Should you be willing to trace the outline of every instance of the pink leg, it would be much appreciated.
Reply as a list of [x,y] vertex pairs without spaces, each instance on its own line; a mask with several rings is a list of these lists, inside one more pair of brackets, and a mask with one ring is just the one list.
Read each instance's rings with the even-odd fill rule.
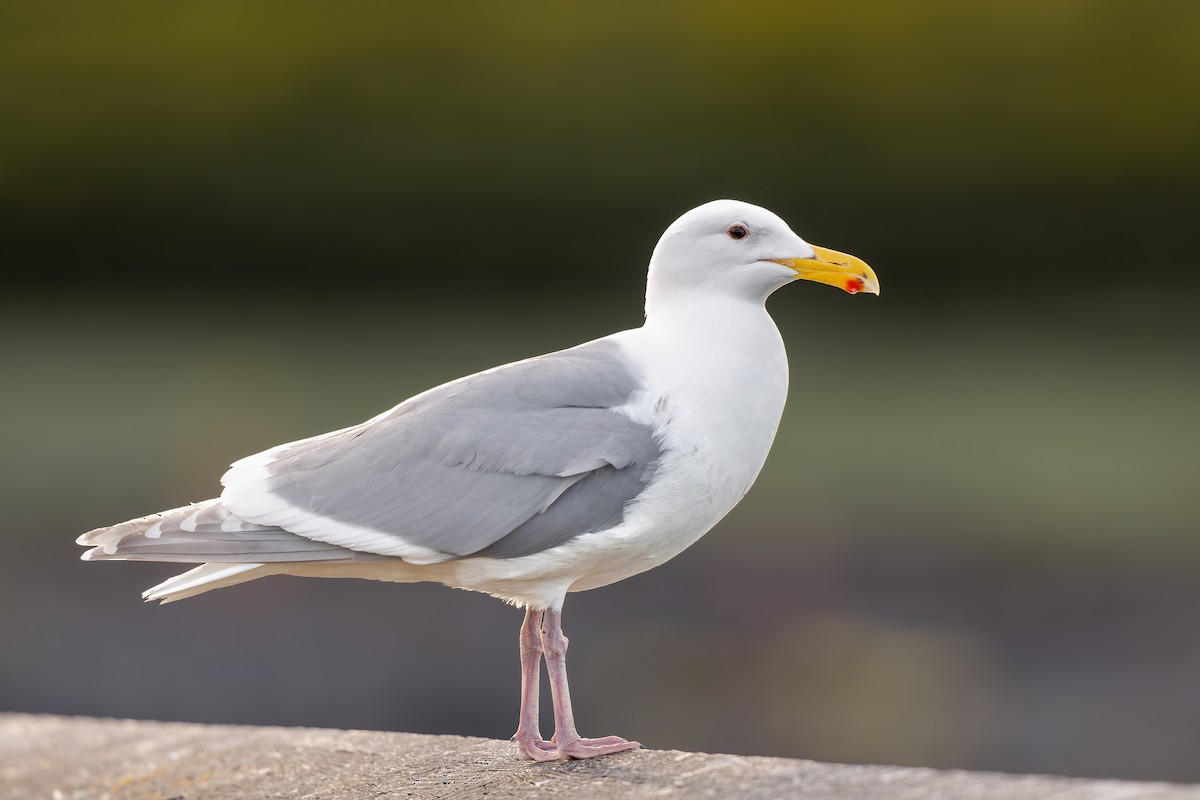
[[542,653],[541,632],[544,611],[527,608],[520,635],[521,681],[521,708],[519,726],[513,740],[517,742],[520,755],[525,759],[539,761],[555,760],[559,758],[557,747],[541,738],[539,723],[539,702]]
[[541,612],[541,650],[544,655],[550,680],[555,715],[555,731],[554,740],[557,745],[557,757],[581,759],[641,748],[639,743],[613,736],[594,739],[583,739],[577,732],[573,716],[566,671],[565,657],[568,641],[561,631],[561,611],[548,610]]

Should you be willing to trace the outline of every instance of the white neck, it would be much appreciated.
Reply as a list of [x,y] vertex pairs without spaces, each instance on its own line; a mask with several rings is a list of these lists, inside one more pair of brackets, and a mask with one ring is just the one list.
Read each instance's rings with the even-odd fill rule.
[[675,290],[668,296],[670,302],[654,303],[643,327],[630,332],[622,344],[654,385],[660,388],[674,422],[688,427],[697,441],[723,440],[719,447],[744,455],[744,462],[753,466],[747,477],[752,480],[766,456],[783,411],[788,385],[788,365],[782,338],[762,303],[708,292]]
[[[671,293],[658,296],[648,295],[647,314],[643,329],[661,342],[687,346],[689,360],[696,358],[711,362],[720,358],[728,358],[740,362],[761,363],[776,353],[786,361],[781,337],[762,300],[676,288]],[[717,349],[713,350],[695,346],[698,341]],[[736,367],[736,364],[721,364],[725,367]]]

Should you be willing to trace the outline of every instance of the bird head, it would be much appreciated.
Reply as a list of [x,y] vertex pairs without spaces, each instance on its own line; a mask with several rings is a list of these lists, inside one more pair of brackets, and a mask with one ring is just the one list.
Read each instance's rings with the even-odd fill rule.
[[791,230],[780,217],[761,207],[735,200],[715,200],[688,211],[668,227],[655,248],[650,264],[647,300],[647,309],[657,297],[686,292],[693,289],[724,294],[743,299],[763,301],[777,289],[796,280],[808,280],[837,287],[851,293],[879,293],[879,282],[873,270],[863,261],[853,256],[809,244]]

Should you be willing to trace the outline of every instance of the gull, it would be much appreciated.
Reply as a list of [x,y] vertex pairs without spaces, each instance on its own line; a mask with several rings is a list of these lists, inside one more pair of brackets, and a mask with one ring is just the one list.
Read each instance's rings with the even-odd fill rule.
[[[561,617],[566,594],[601,587],[659,566],[686,549],[722,519],[748,492],[764,464],[783,412],[788,386],[788,364],[782,337],[764,305],[774,290],[800,279],[878,295],[877,275],[860,259],[806,243],[777,214],[741,201],[717,200],[689,210],[667,228],[654,249],[648,269],[644,324],[572,348],[493,368],[430,389],[361,424],[275,447],[235,462],[223,477],[221,496],[89,532],[79,537],[84,560],[145,560],[200,564],[144,592],[144,599],[169,602],[266,576],[351,577],[397,582],[431,581],[492,595],[526,610],[519,638],[522,698],[515,741],[521,757],[536,761],[593,757],[642,747],[621,737],[583,738],[577,731],[570,700]],[[555,731],[549,741],[538,730],[542,660],[549,676]]]

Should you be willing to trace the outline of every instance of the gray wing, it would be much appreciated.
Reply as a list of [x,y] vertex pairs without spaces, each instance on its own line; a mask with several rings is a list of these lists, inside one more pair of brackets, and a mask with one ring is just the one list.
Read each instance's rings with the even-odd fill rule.
[[622,521],[625,506],[645,488],[662,453],[652,429],[618,411],[642,386],[614,342],[601,341],[483,372],[433,389],[362,425],[281,447],[236,463],[226,476],[222,503],[244,520],[285,529],[313,540],[361,552],[402,557],[416,563],[432,563],[475,555],[508,558],[539,552],[584,533],[607,529]]

